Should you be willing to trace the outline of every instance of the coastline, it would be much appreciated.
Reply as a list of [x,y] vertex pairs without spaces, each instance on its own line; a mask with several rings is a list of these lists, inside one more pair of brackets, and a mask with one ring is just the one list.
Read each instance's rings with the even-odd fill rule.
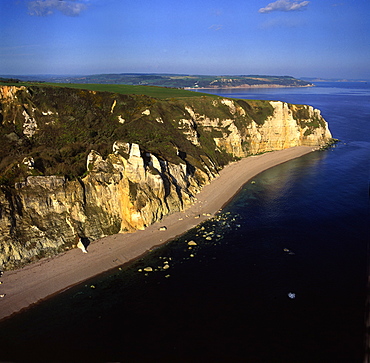
[[268,85],[244,85],[238,86],[218,87],[184,87],[185,90],[198,90],[219,89],[251,89],[272,88],[300,88],[315,87],[315,85],[314,84],[306,85],[298,86],[300,85],[291,85],[293,86],[285,85],[278,85],[270,84]]
[[[82,253],[80,249],[74,249],[60,254],[54,257],[42,259],[15,271],[5,271],[1,279],[0,294],[6,294],[0,301],[0,321],[9,317],[31,306],[90,278],[128,263],[146,254],[150,249],[163,244],[185,233],[185,232],[213,216],[230,201],[251,178],[272,167],[312,152],[316,148],[305,146],[299,146],[292,148],[271,152],[256,156],[251,156],[230,164],[220,171],[220,175],[204,188],[196,197],[196,202],[184,211],[171,214],[143,230],[128,234],[119,234],[108,236],[89,244],[87,254]],[[166,226],[167,230],[159,231],[160,226]]]

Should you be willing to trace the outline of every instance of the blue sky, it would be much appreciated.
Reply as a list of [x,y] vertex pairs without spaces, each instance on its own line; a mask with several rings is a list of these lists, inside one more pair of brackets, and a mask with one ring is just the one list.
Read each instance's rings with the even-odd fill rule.
[[185,1],[159,0],[0,0],[0,74],[83,74],[141,72],[226,75],[241,74],[291,75],[297,77],[354,78],[370,78],[370,0],[318,0],[302,1],[280,0],[189,0]]

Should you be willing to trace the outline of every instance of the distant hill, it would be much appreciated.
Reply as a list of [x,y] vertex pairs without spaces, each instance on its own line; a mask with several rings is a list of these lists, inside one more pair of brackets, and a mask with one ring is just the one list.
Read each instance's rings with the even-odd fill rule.
[[15,83],[19,83],[20,81],[20,80],[13,78],[6,78],[0,77],[0,83],[10,83],[14,84]]
[[229,76],[231,75],[219,76],[197,75],[163,74],[137,73],[124,73],[120,74],[102,74],[82,76],[16,76],[23,81],[38,81],[62,83],[97,84],[114,84],[137,85],[145,85],[178,88],[241,88],[254,87],[258,88],[279,87],[305,87],[314,86],[310,82],[298,79],[288,76],[247,75]]
[[302,80],[304,80],[308,82],[357,82],[366,83],[370,82],[370,79],[364,79],[366,78],[361,79],[357,79],[331,78],[325,78],[315,77],[317,78],[309,77],[302,77]]

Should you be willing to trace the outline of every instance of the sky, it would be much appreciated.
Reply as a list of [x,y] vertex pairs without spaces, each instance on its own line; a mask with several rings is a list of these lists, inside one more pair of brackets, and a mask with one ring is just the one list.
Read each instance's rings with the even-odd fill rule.
[[370,79],[370,0],[317,0],[303,1],[281,0],[189,0],[183,1],[167,0],[0,0],[0,75],[35,75],[39,74],[68,75],[81,75],[107,73],[169,73],[211,75],[287,75],[298,77],[343,78],[350,79]]

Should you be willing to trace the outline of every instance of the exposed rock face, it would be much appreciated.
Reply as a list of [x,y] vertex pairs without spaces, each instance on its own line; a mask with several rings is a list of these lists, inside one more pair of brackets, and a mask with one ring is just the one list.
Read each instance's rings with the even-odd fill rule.
[[13,86],[1,86],[0,89],[0,100],[3,101],[9,101],[14,99],[15,97],[16,99],[16,93],[21,90],[25,90],[26,88],[22,86],[21,87]]
[[[278,101],[270,101],[268,102],[272,109],[272,114],[266,117],[262,124],[252,120],[241,129],[235,121],[235,116],[246,119],[247,115],[245,109],[241,107],[234,100],[222,99],[220,103],[226,105],[230,108],[230,112],[234,117],[229,119],[209,118],[204,115],[200,115],[191,110],[190,114],[194,123],[210,132],[220,132],[220,137],[213,137],[218,148],[227,152],[237,157],[243,157],[254,154],[283,149],[300,145],[309,146],[324,146],[331,138],[331,134],[327,126],[326,122],[322,117],[320,111],[310,106],[305,105],[297,106]],[[191,138],[192,143],[196,143],[193,135]],[[213,105],[217,106],[217,101],[213,101]],[[297,117],[297,111],[301,111],[299,115]],[[190,107],[186,109],[190,112]],[[191,121],[187,123],[191,126]],[[191,134],[188,130],[187,134]]]
[[[161,219],[164,215],[181,210],[193,201],[194,196],[202,187],[198,180],[187,172],[185,163],[178,165],[159,159],[154,155],[147,153],[142,158],[139,145],[131,143],[128,159],[117,152],[104,159],[94,150],[88,156],[88,175],[80,180],[68,181],[63,177],[53,176],[28,176],[25,183],[17,183],[15,191],[0,190],[1,217],[0,222],[1,235],[0,260],[5,268],[15,266],[20,263],[31,261],[37,256],[51,255],[77,244],[77,237],[82,236],[91,240],[119,232],[131,232],[145,227]],[[197,174],[202,175],[202,180],[209,180],[215,177],[212,173],[208,174],[198,170]]]
[[[250,141],[249,152],[253,154],[260,152],[264,152],[274,150],[278,150],[301,145],[310,146],[325,145],[331,137],[330,133],[324,122],[319,110],[315,109],[311,106],[304,105],[302,109],[306,111],[308,118],[305,120],[310,120],[309,123],[301,125],[298,119],[294,117],[294,113],[298,108],[293,105],[288,105],[287,103],[270,101],[274,109],[273,115],[268,117],[266,121],[260,126],[252,122],[249,129],[249,139]],[[311,127],[310,123],[316,123],[323,127]]]
[[[231,100],[199,97],[185,100],[163,101],[140,97],[71,90],[58,91],[46,88],[0,87],[0,136],[6,153],[0,161],[1,182],[0,195],[0,263],[5,269],[15,267],[46,255],[51,255],[76,246],[81,238],[92,240],[111,234],[142,229],[169,214],[183,209],[193,201],[195,195],[218,174],[218,170],[234,158],[301,145],[322,146],[331,141],[331,134],[319,111],[304,105],[297,106],[279,102]],[[70,175],[69,163],[77,166],[78,178],[52,175],[55,170],[60,174]],[[86,148],[91,145],[100,148],[110,143],[109,153]],[[11,157],[12,148],[18,148],[19,158]],[[86,142],[87,136],[96,140]],[[133,142],[140,137],[142,143]],[[44,145],[49,145],[45,152]]]

